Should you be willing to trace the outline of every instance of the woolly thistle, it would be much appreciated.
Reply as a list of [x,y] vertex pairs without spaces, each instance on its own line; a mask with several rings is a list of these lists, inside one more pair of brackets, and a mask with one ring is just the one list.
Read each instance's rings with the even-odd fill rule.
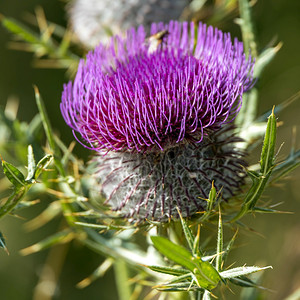
[[190,0],[113,0],[75,0],[71,2],[68,10],[72,27],[81,42],[88,47],[94,48],[100,42],[108,41],[110,34],[118,34],[132,27],[136,27],[140,24],[144,24],[145,28],[149,29],[152,22],[164,21],[165,22],[172,20],[178,19],[182,13],[185,7],[189,4]]
[[[231,123],[240,109],[243,93],[253,86],[252,72],[254,63],[251,58],[247,59],[243,51],[243,45],[236,38],[232,44],[230,35],[200,23],[196,29],[193,23],[181,23],[172,21],[168,24],[152,24],[151,31],[152,38],[147,38],[144,27],[128,30],[126,38],[114,37],[107,46],[101,44],[87,55],[86,61],[81,60],[74,83],[70,82],[64,86],[61,105],[61,111],[66,122],[73,130],[76,138],[86,147],[94,150],[98,153],[94,159],[97,163],[96,177],[101,181],[101,191],[113,209],[134,220],[141,220],[148,218],[155,220],[166,220],[177,215],[176,206],[184,216],[189,216],[205,209],[207,197],[213,180],[218,191],[222,190],[222,199],[227,199],[238,190],[243,181],[243,154],[234,146],[238,139],[233,135]],[[160,38],[155,40],[157,32]]]

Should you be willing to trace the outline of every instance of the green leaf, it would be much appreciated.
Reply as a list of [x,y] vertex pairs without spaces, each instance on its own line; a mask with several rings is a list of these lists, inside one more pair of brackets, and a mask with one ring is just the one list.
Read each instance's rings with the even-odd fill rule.
[[223,243],[223,233],[222,218],[220,208],[219,211],[219,217],[218,228],[217,245],[216,262],[216,269],[219,273],[222,267],[222,261]]
[[289,155],[282,161],[275,166],[273,171],[272,174],[272,183],[273,183],[284,177],[300,165],[300,150],[296,151],[294,151],[294,147],[292,147],[292,148]]
[[267,127],[262,150],[260,163],[261,165],[261,175],[266,176],[270,175],[271,170],[273,166],[274,162],[275,145],[276,139],[276,118],[273,111],[268,120]]
[[71,229],[67,229],[62,231],[61,231],[54,234],[35,244],[31,246],[21,250],[20,253],[23,255],[27,255],[41,251],[57,244],[61,244],[66,243],[70,241],[75,238],[74,234]]
[[199,286],[197,282],[197,278],[195,276],[192,272],[187,272],[189,273],[176,277],[176,278],[162,284],[155,286],[155,288],[161,291],[189,291],[187,292],[194,291],[203,291],[203,289]]
[[41,202],[39,201],[41,200],[33,200],[31,201],[22,201],[18,202],[18,203],[13,209],[11,212],[11,214],[13,214],[20,210],[33,206]]
[[272,179],[272,183],[274,183],[281,179],[285,177],[291,172],[295,169],[300,166],[300,161],[294,161],[294,162],[289,165],[290,166],[285,166],[285,169],[284,167],[282,172],[281,172]]
[[49,222],[62,212],[61,204],[60,201],[55,201],[51,203],[50,203],[48,207],[43,210],[39,215],[34,218],[30,219],[25,225],[26,230],[35,230],[43,226],[47,223]]
[[55,141],[55,140],[52,127],[42,98],[40,95],[38,88],[34,85],[35,96],[38,109],[41,116],[41,118],[44,129],[50,148],[54,155],[54,159],[55,165],[57,168],[61,176],[65,177],[65,171],[63,167],[60,159],[61,157],[59,149]]
[[7,214],[11,212],[15,207],[22,199],[26,193],[30,186],[28,184],[27,186],[23,186],[19,188],[14,190],[12,195],[8,198],[4,205],[3,204],[0,208],[0,218]]
[[216,189],[214,185],[214,183],[212,180],[212,185],[210,190],[208,199],[207,200],[207,208],[205,212],[201,218],[200,219],[201,223],[202,222],[208,219],[211,215],[214,207],[217,200],[218,195]]
[[9,256],[8,248],[7,250],[5,239],[1,231],[0,233],[0,248],[4,249],[4,250]]
[[57,145],[63,153],[62,162],[63,165],[67,165],[69,161],[70,161],[75,164],[78,165],[79,169],[85,172],[87,171],[87,166],[83,164],[83,162],[79,160],[78,159],[77,157],[72,154],[73,144],[74,143],[75,143],[74,146],[77,144],[73,141],[68,148],[55,134],[54,138]]
[[9,31],[17,36],[28,44],[30,50],[35,53],[38,58],[44,55],[48,55],[51,59],[51,67],[60,67],[67,68],[71,69],[76,67],[79,61],[79,57],[67,49],[69,45],[69,35],[65,34],[64,39],[59,46],[54,38],[52,38],[52,30],[58,28],[58,25],[54,24],[50,26],[40,34],[36,33],[30,29],[25,25],[11,18],[0,16],[3,26]]
[[193,285],[191,287],[190,283],[186,282],[181,282],[183,283],[177,283],[166,285],[162,285],[156,286],[156,288],[158,291],[171,292],[178,292],[183,291],[187,292],[203,290],[197,286]]
[[[186,239],[188,243],[188,245],[191,251],[193,252],[194,247],[194,243],[195,237],[192,231],[189,227],[187,223],[183,218],[178,208],[177,210],[180,217],[182,228]],[[194,253],[192,254],[196,255],[199,253]]]
[[198,225],[197,235],[195,237],[193,246],[193,250],[192,252],[194,256],[201,256],[203,255],[202,252],[200,248],[200,225]]
[[278,52],[281,48],[282,47],[282,43],[279,43],[277,46],[268,48],[261,53],[260,54],[257,59],[255,63],[253,75],[255,78],[259,77],[265,68],[274,58]]
[[212,182],[212,186],[210,192],[209,191],[208,205],[208,209],[206,210],[211,211],[213,207],[216,200],[217,196],[216,188],[214,186],[214,182]]
[[34,85],[35,96],[38,109],[41,116],[42,123],[44,128],[49,145],[51,150],[55,153],[56,145],[53,134],[53,130],[51,125],[49,119],[43,100],[41,96],[40,95],[38,88],[35,86]]
[[53,156],[49,154],[46,155],[37,163],[34,175],[34,179],[37,179],[43,170],[47,168],[51,162],[53,158]]
[[254,212],[261,213],[279,213],[292,214],[292,212],[285,211],[281,211],[273,209],[261,207],[254,207],[253,210]]
[[153,271],[161,273],[170,275],[177,276],[185,275],[189,273],[190,272],[184,269],[181,269],[169,267],[155,266],[151,266],[151,265],[149,266],[145,266]]
[[[163,287],[181,287],[184,285],[189,284],[189,287],[195,285],[196,281],[195,275],[191,272],[187,272],[187,273],[176,277],[158,286]],[[199,287],[198,285],[195,286]]]
[[255,123],[258,123],[266,121],[269,117],[273,110],[275,115],[279,114],[281,112],[289,106],[296,100],[300,99],[300,91],[299,91],[286,100],[279,104],[274,108],[272,108],[272,110],[267,111],[267,112],[259,117],[255,120]]
[[0,208],[0,217],[4,216],[4,215],[9,213],[19,205],[21,200],[30,188],[35,181],[34,174],[36,173],[35,162],[33,152],[31,145],[28,145],[28,175],[26,179],[21,171],[11,164],[3,160],[2,161],[2,165],[4,173],[14,186],[14,190],[11,196],[7,200]]
[[249,274],[253,273],[267,269],[272,268],[271,266],[263,267],[249,266],[251,267],[239,267],[224,271],[220,272],[220,276],[225,279],[233,278],[241,276],[249,275]]
[[109,229],[109,225],[99,224],[88,223],[82,222],[75,222],[74,224],[85,227],[97,229]]
[[198,258],[194,257],[183,247],[175,244],[163,237],[156,236],[152,236],[151,239],[155,247],[164,255],[169,259],[185,267],[193,273],[196,277],[198,286],[209,290],[215,287],[221,279],[218,273],[215,269],[209,262],[205,262]]
[[261,155],[260,164],[260,173],[258,174],[254,172],[248,172],[253,182],[253,183],[244,200],[242,207],[240,211],[231,221],[231,223],[239,219],[250,211],[254,209],[256,203],[259,199],[263,192],[272,172],[274,165],[275,144],[276,140],[276,118],[274,114],[274,108],[272,113],[269,117]]
[[189,251],[183,247],[175,244],[167,239],[168,238],[157,236],[152,236],[151,239],[154,245],[157,249],[160,252],[169,259],[177,263],[178,264],[183,266],[192,271],[193,271],[195,267],[195,263],[191,260],[195,260],[194,259]]
[[[134,226],[125,226],[109,224],[110,225],[102,224],[97,224],[81,222],[74,222],[74,224],[85,227],[97,229],[102,230],[100,229],[113,230],[121,230],[132,229],[136,229],[136,227]],[[75,213],[75,215],[79,215],[77,214]]]
[[39,114],[35,115],[28,125],[28,127],[26,131],[27,132],[28,140],[33,137],[37,139],[40,134],[41,129],[42,127],[41,118]]
[[229,277],[230,282],[238,286],[250,288],[254,288],[258,287],[258,285],[250,279],[245,276],[238,276],[240,277],[230,278]]
[[259,173],[255,171],[247,170],[247,173],[248,175],[251,179],[253,183],[254,183],[258,182],[260,177]]
[[237,235],[238,231],[236,231],[232,238],[226,247],[225,251],[222,258],[223,258],[223,263],[225,263],[227,259],[229,253],[232,248],[233,245]]
[[14,190],[12,194],[0,208],[0,218],[9,213],[10,213],[21,200],[31,186],[31,183],[26,181],[24,176],[21,171],[19,171],[16,167],[9,163],[3,160],[2,161],[2,165],[4,173],[9,180],[11,181],[14,186]]
[[3,25],[6,29],[22,38],[25,41],[31,44],[38,44],[40,43],[38,35],[37,35],[24,25],[19,23],[19,22],[11,18],[5,18],[5,17],[1,19]]
[[98,268],[88,277],[79,282],[76,286],[81,289],[86,287],[99,278],[105,275],[105,274],[108,270],[113,264],[114,260],[111,258],[106,258],[104,262],[100,264]]
[[22,172],[17,169],[16,167],[9,163],[3,160],[2,161],[2,165],[4,173],[8,179],[9,179],[16,189],[19,189],[25,186],[26,184],[25,178]]
[[34,157],[33,150],[31,145],[28,145],[28,174],[26,180],[29,180],[34,179],[34,175],[36,166]]

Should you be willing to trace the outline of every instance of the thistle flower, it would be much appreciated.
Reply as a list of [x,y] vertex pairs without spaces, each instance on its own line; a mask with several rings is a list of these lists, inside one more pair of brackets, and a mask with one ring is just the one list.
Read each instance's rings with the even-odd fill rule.
[[68,8],[69,18],[74,31],[82,43],[89,47],[93,48],[101,42],[107,42],[110,34],[118,34],[132,27],[136,27],[140,24],[144,24],[147,30],[150,29],[151,23],[160,21],[167,22],[171,20],[178,19],[182,13],[183,9],[187,6],[190,0],[113,0],[74,0]]
[[[200,23],[196,31],[193,23],[181,23],[172,21],[168,24],[152,24],[151,30],[152,38],[147,38],[144,27],[128,30],[126,38],[114,37],[107,46],[101,44],[88,54],[85,62],[81,60],[74,83],[70,82],[64,86],[61,105],[61,110],[66,123],[72,128],[76,138],[86,147],[96,151],[97,155],[94,159],[97,164],[96,176],[101,182],[101,190],[114,210],[119,210],[124,216],[139,220],[149,218],[156,220],[165,220],[177,215],[177,206],[184,217],[206,209],[207,197],[213,180],[217,190],[222,190],[222,198],[227,199],[239,189],[243,181],[243,154],[234,146],[238,139],[234,135],[230,124],[240,109],[243,93],[252,86],[253,61],[245,56],[242,44],[236,38],[232,44],[230,35]],[[155,40],[157,32],[161,38]]]

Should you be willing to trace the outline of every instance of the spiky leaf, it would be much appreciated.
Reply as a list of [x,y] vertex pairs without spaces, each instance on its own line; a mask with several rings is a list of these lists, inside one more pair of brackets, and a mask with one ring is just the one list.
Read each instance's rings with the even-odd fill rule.
[[153,271],[161,273],[170,275],[177,276],[185,275],[189,273],[190,272],[184,269],[180,269],[171,267],[151,266],[145,266],[148,268],[152,270]]
[[26,180],[30,180],[34,178],[34,176],[36,165],[34,157],[33,150],[31,145],[28,145],[28,174]]
[[14,166],[11,164],[3,160],[2,161],[2,165],[4,173],[8,179],[9,179],[16,189],[19,189],[25,186],[26,184],[25,178],[22,172]]
[[240,211],[232,220],[232,222],[239,219],[250,211],[254,209],[256,203],[259,199],[263,192],[272,172],[274,165],[275,144],[276,140],[276,118],[274,114],[274,108],[272,113],[269,117],[265,136],[261,155],[260,164],[260,173],[248,172],[253,182],[253,183],[244,200],[242,207]]
[[215,287],[221,279],[220,276],[213,266],[208,262],[203,261],[199,258],[193,257],[188,250],[181,246],[175,244],[163,237],[156,236],[152,236],[151,239],[155,247],[164,255],[169,259],[191,271],[196,277],[198,286],[209,290]]
[[34,175],[34,178],[37,179],[43,170],[47,168],[51,162],[53,158],[53,156],[48,154],[46,155],[37,163]]
[[272,268],[271,266],[263,267],[250,266],[248,267],[239,267],[235,268],[225,271],[220,272],[221,277],[225,279],[233,278],[241,276],[249,275],[249,274],[253,273],[267,269]]

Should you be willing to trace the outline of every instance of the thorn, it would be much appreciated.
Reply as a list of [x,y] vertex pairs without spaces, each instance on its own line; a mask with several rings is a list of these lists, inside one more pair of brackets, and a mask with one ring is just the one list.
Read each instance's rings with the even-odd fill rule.
[[33,88],[36,95],[36,96],[40,96],[39,90],[37,86],[34,84],[33,83]]
[[283,42],[279,42],[274,48],[275,51],[277,52],[282,48],[283,44]]
[[274,116],[275,116],[274,112],[275,108],[275,105],[273,105],[272,111],[271,115]]

